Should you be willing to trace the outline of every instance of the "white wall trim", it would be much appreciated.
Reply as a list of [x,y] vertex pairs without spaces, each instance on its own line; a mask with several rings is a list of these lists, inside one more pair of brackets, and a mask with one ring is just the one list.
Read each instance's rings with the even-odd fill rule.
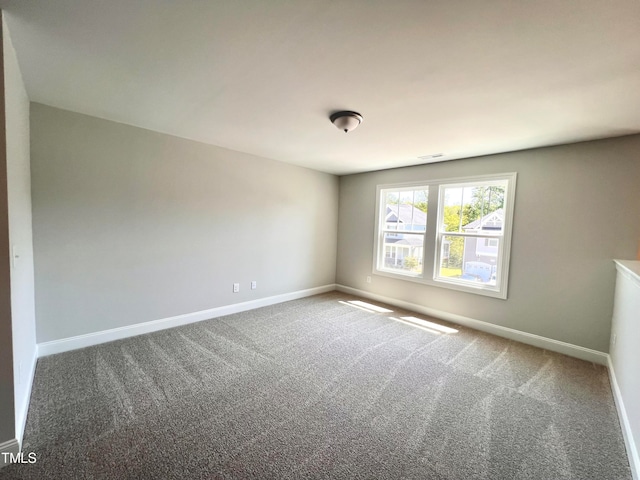
[[336,289],[335,283],[322,286],[253,300],[175,316],[132,325],[41,343],[38,344],[38,357],[42,357],[112,341],[184,325],[267,306],[288,301],[328,292]]
[[598,351],[525,332],[467,317],[400,300],[337,284],[335,288],[339,291],[367,298],[410,310],[478,330],[545,349],[606,366],[608,362],[608,354]]
[[22,382],[27,382],[27,391],[23,401],[22,405],[16,405],[16,436],[20,446],[22,446],[24,434],[30,402],[32,389],[38,357],[38,347],[36,344],[35,347],[26,378],[22,378]]
[[613,364],[610,356],[607,354],[608,360],[609,374],[611,386],[622,429],[623,436],[626,448],[632,475],[634,480],[640,480],[640,456],[633,437],[631,426],[629,422],[621,392],[617,381]]
[[15,455],[20,452],[20,445],[17,439],[14,439],[0,443],[0,468],[1,468],[9,464],[9,462],[4,462],[5,455],[1,455],[4,453],[11,453]]

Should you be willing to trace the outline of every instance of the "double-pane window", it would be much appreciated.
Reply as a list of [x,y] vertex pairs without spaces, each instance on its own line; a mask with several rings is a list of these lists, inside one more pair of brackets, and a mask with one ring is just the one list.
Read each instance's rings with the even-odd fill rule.
[[511,231],[516,173],[434,181],[416,184],[384,185],[378,187],[378,192],[374,273],[502,298],[506,298]]

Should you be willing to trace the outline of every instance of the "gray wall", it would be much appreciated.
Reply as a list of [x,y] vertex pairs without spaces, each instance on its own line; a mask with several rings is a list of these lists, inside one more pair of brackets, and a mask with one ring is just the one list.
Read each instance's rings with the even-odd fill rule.
[[[338,284],[499,325],[604,352],[608,351],[615,276],[613,258],[635,258],[640,232],[640,187],[640,135],[539,149],[341,177],[337,273]],[[508,296],[506,301],[374,275],[370,285],[365,280],[372,270],[376,185],[388,183],[506,172],[518,172]]]
[[11,290],[13,358],[15,385],[14,392],[16,415],[16,436],[21,439],[27,412],[31,382],[31,374],[34,370],[36,358],[35,308],[34,303],[34,279],[30,167],[29,101],[6,24],[3,26],[5,71],[7,155],[9,226],[10,243],[17,256],[11,266]]
[[[31,109],[31,147],[37,327],[37,342],[44,342],[334,283],[335,277],[338,201],[338,178],[332,175],[33,103]],[[232,282],[241,282],[241,293],[232,294]],[[258,290],[249,290],[250,280],[258,280]]]
[[[14,423],[14,393],[11,320],[11,301],[9,223],[8,210],[7,173],[6,131],[5,97],[6,93],[4,86],[5,71],[4,60],[4,49],[0,47],[0,70],[2,74],[0,81],[0,200],[0,353],[0,444],[14,439],[15,434]],[[4,40],[5,33],[3,28],[2,35]]]

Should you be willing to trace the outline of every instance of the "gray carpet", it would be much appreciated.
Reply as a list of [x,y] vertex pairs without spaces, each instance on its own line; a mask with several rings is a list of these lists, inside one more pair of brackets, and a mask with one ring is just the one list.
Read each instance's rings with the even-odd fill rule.
[[363,300],[335,292],[40,359],[38,363],[25,436],[25,451],[37,453],[37,464],[13,465],[0,469],[0,479],[219,479],[244,478],[267,479],[343,478],[354,479],[631,479],[630,472],[606,368],[432,319],[436,323],[459,331],[446,333],[433,326],[405,323],[399,317],[420,316],[388,306],[393,312],[366,311],[352,301]]

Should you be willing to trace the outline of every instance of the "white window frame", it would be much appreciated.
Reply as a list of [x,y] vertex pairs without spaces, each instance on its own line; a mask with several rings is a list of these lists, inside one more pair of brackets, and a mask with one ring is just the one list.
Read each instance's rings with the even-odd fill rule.
[[[426,236],[426,231],[402,230],[399,229],[399,222],[400,218],[398,216],[398,222],[395,229],[386,228],[386,211],[381,210],[382,206],[380,200],[381,189],[378,187],[378,198],[376,210],[379,212],[376,222],[376,229],[381,239],[386,234],[392,234],[419,235]],[[380,262],[384,267],[384,261],[386,254],[384,250],[384,246],[382,242],[374,255],[374,269],[377,267],[379,254]],[[409,191],[413,191],[412,184],[403,184],[394,188],[392,187],[383,189],[393,189],[397,192]],[[403,272],[400,276],[417,277],[423,275],[411,272]],[[381,271],[388,273],[393,273],[393,270],[381,268]],[[396,256],[394,257],[397,261],[397,249],[402,247],[395,247]],[[423,271],[424,274],[424,265],[422,265]],[[424,184],[414,184],[417,186]],[[423,249],[423,257],[424,255],[424,247]],[[427,221],[428,223],[428,214]]]
[[[388,277],[502,299],[507,298],[512,229],[517,173],[503,173],[412,182],[378,185],[376,189],[376,213],[372,274]],[[507,189],[504,210],[504,223],[501,235],[495,235],[500,239],[499,246],[496,279],[496,285],[482,284],[438,276],[441,251],[440,245],[444,236],[453,234],[457,236],[492,237],[492,234],[469,234],[444,231],[444,187],[475,185],[507,180]],[[416,190],[428,188],[428,205],[427,224],[424,239],[422,270],[421,274],[400,271],[384,268],[384,227],[385,213],[382,201],[383,190]]]

